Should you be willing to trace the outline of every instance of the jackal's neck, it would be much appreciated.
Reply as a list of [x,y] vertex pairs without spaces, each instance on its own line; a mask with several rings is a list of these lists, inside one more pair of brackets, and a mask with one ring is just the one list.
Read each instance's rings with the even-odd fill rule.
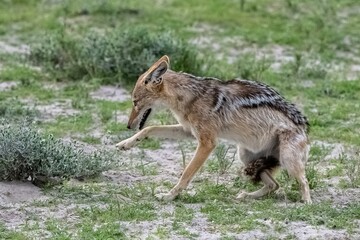
[[206,92],[207,86],[206,84],[200,82],[196,77],[189,74],[173,72],[174,71],[168,71],[164,77],[163,100],[166,105],[173,110],[180,110],[191,106],[191,104],[201,97]]

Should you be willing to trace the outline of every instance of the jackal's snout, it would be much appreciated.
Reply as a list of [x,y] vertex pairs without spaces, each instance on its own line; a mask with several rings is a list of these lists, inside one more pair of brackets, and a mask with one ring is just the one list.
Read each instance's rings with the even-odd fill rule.
[[131,112],[127,126],[128,129],[133,129],[137,127],[139,127],[139,130],[143,129],[144,126],[147,120],[150,115],[152,109],[150,108],[140,112],[138,112],[133,108],[132,112]]
[[127,127],[128,129],[132,129],[136,127],[138,124],[138,116],[139,114],[134,107],[133,107],[129,117],[128,124],[127,122]]

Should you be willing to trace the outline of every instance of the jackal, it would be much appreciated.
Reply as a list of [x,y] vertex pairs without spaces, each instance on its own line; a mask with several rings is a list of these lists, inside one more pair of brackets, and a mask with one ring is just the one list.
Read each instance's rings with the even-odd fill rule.
[[[287,170],[290,175],[296,178],[300,185],[302,200],[307,203],[311,203],[309,187],[305,174],[305,164],[308,158],[309,144],[307,135],[308,121],[294,105],[286,101],[280,94],[270,87],[262,83],[245,80],[239,80],[221,81],[215,78],[197,77],[187,73],[175,72],[169,69],[169,60],[168,56],[163,56],[138,78],[132,94],[133,107],[128,122],[128,129],[139,128],[140,131],[133,136],[115,145],[120,149],[126,150],[134,146],[137,142],[146,137],[175,138],[196,138],[198,143],[195,155],[186,167],[178,183],[167,193],[161,193],[156,195],[158,199],[170,201],[174,199],[188,184],[216,146],[218,139],[225,139],[236,143],[239,157],[246,166],[245,172],[256,181],[262,181],[264,185],[261,189],[253,192],[241,192],[237,195],[237,199],[248,198],[258,198],[278,189],[279,185],[273,177],[274,170],[281,167]],[[160,105],[171,110],[179,124],[162,126],[151,126],[143,128],[150,113],[154,107]]]

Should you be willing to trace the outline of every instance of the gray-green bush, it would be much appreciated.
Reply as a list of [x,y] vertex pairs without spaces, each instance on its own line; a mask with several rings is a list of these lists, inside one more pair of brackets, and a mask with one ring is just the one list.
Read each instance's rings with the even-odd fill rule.
[[67,178],[74,177],[79,178],[93,176],[107,169],[111,166],[113,157],[112,154],[102,151],[95,151],[91,153],[86,153],[80,148],[75,147],[73,143],[66,143],[60,139],[56,139],[51,135],[46,135],[39,132],[34,125],[28,122],[24,121],[15,124],[2,121],[2,125],[0,128],[0,180],[13,180],[15,179],[22,180],[30,178],[35,181],[38,177],[52,178],[53,177]]
[[73,37],[64,31],[60,33],[45,36],[36,44],[31,49],[30,60],[37,64],[41,65],[51,72],[59,79],[65,78],[70,80],[74,80],[86,78],[100,78],[103,82],[110,83],[116,83],[121,82],[127,84],[135,81],[139,75],[145,71],[151,64],[163,55],[169,55],[172,61],[171,66],[174,70],[190,72],[196,74],[201,73],[201,62],[189,44],[183,41],[170,32],[152,33],[145,28],[132,28],[130,29],[119,29],[111,32],[101,33],[93,31],[82,37]]

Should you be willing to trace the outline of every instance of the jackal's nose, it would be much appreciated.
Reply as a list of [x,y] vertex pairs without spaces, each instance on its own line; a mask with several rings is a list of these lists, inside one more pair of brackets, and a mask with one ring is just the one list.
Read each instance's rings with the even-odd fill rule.
[[131,125],[129,123],[127,126],[128,129],[131,129]]

